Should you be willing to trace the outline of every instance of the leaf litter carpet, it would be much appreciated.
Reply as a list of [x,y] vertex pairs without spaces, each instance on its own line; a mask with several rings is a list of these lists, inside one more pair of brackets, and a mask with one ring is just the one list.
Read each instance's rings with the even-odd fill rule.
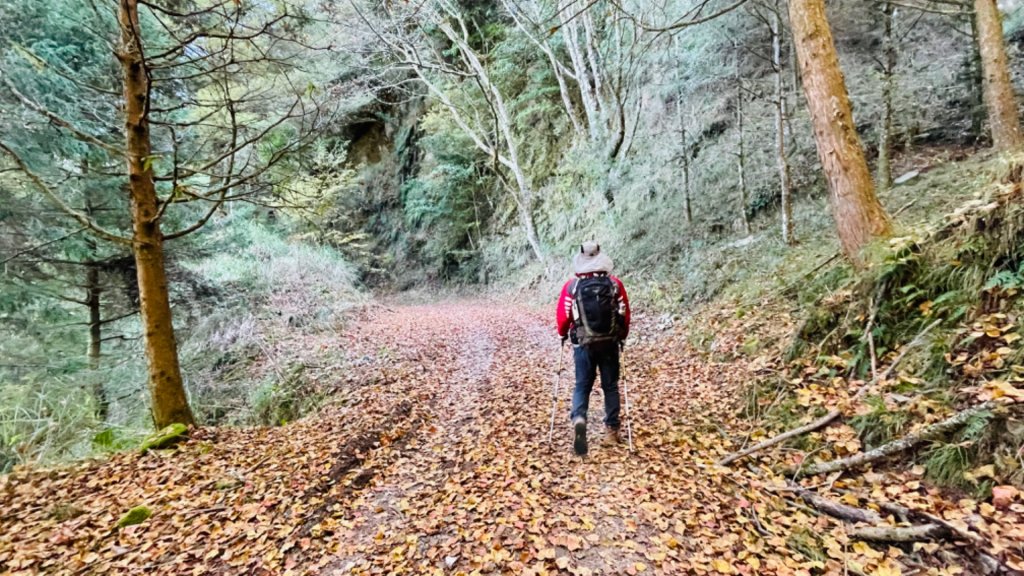
[[[650,339],[625,349],[623,372],[631,403],[635,449],[600,445],[602,402],[598,385],[591,400],[591,452],[584,460],[572,454],[568,414],[572,383],[571,350],[565,349],[554,442],[548,443],[553,383],[559,361],[559,345],[546,314],[494,304],[456,303],[403,308],[367,307],[330,343],[344,360],[329,406],[300,421],[273,428],[202,428],[177,449],[144,454],[128,453],[57,469],[20,471],[0,480],[0,574],[810,574],[831,573],[900,574],[904,549],[849,542],[836,522],[791,506],[772,487],[783,483],[761,467],[717,467],[712,462],[730,449],[744,370],[704,361],[674,335]],[[154,515],[140,525],[114,529],[120,516],[137,505],[150,506]],[[958,573],[954,563],[926,573]],[[795,535],[815,540],[817,547],[801,546]]]

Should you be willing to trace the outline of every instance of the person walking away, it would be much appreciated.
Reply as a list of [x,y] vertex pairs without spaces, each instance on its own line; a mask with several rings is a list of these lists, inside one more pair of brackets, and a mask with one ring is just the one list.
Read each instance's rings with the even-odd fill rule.
[[611,274],[613,263],[596,242],[584,242],[573,260],[575,276],[563,286],[557,308],[557,331],[562,340],[572,339],[576,377],[570,417],[574,436],[573,448],[576,455],[587,455],[587,415],[590,396],[599,371],[605,406],[605,444],[620,443],[620,401],[618,385],[620,368],[620,351],[629,333],[631,315],[628,297],[623,283]]

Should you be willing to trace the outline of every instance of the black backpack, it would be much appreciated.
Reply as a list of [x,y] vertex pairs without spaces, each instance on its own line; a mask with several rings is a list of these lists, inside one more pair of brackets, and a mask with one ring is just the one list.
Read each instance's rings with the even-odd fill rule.
[[619,305],[619,293],[617,284],[607,275],[577,279],[572,289],[574,308],[573,316],[577,343],[583,346],[616,341],[620,334]]

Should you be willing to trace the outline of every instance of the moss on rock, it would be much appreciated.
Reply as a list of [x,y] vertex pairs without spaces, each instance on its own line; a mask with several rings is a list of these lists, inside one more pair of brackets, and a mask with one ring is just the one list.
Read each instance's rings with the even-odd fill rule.
[[123,528],[129,526],[140,524],[149,518],[152,514],[151,509],[145,506],[136,506],[128,511],[117,523],[117,528]]
[[147,438],[140,447],[140,453],[144,453],[152,449],[159,449],[168,447],[187,438],[188,429],[186,425],[179,423],[175,423],[168,426]]

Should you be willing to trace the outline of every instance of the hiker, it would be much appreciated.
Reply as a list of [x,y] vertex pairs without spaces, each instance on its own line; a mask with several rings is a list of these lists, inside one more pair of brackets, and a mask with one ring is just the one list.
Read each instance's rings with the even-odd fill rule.
[[630,308],[624,284],[611,273],[613,263],[596,242],[584,242],[573,260],[575,277],[567,282],[562,289],[557,309],[557,331],[563,343],[568,339],[573,343],[576,378],[570,417],[574,433],[574,452],[581,456],[587,454],[587,415],[590,395],[599,370],[605,406],[605,444],[620,443],[620,402],[618,385],[620,366],[620,351],[629,332],[630,322]]

